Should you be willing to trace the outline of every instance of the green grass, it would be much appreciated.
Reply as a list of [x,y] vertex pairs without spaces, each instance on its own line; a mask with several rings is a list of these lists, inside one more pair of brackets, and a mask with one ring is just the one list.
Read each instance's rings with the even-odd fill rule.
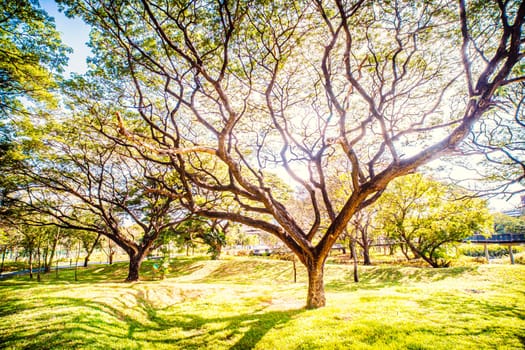
[[174,260],[167,278],[159,281],[152,267],[153,262],[145,262],[142,271],[143,280],[131,284],[122,282],[127,273],[126,264],[93,267],[78,270],[79,281],[74,281],[73,270],[61,271],[57,280],[54,273],[44,276],[41,283],[29,280],[27,276],[0,281],[0,347],[10,349],[311,349],[525,349],[525,265],[481,265],[439,269],[386,266],[360,267],[361,283],[351,283],[351,266],[326,265],[327,307],[316,310],[305,310],[306,276],[304,269],[299,270],[298,283],[292,283],[292,262],[253,258],[231,258],[215,262],[200,258]]

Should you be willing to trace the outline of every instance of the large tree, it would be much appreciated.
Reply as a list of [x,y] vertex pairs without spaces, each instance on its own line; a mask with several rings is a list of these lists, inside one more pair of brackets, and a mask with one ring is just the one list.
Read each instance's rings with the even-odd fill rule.
[[[53,132],[45,139],[46,151],[40,150],[38,158],[34,158],[22,169],[26,183],[24,191],[18,191],[14,197],[19,206],[25,222],[34,225],[50,225],[80,231],[76,238],[84,243],[88,254],[86,261],[97,240],[103,235],[113,241],[127,253],[130,260],[127,281],[138,281],[141,263],[153,247],[160,234],[183,219],[188,211],[176,204],[173,195],[167,197],[154,189],[160,188],[155,179],[163,176],[172,180],[163,179],[173,186],[176,176],[172,176],[171,172],[146,163],[107,139],[101,139],[99,134],[83,124],[80,119],[63,121],[61,126],[52,127]],[[49,222],[41,222],[35,212],[54,219]],[[86,240],[82,237],[91,233],[91,237]]]
[[[465,139],[474,124],[506,97],[497,93],[524,79],[518,67],[522,62],[525,3],[518,1],[473,2],[431,1],[264,1],[126,1],[62,0],[71,15],[79,15],[92,25],[93,76],[118,90],[118,98],[106,102],[116,107],[104,128],[104,133],[150,160],[171,168],[178,172],[186,193],[183,203],[192,213],[211,218],[231,220],[267,231],[282,240],[298,257],[308,270],[307,308],[325,306],[323,278],[324,265],[331,248],[356,212],[377,200],[389,182],[454,149]],[[267,169],[279,169],[307,194],[308,208],[299,218],[293,216],[268,183]],[[336,207],[327,186],[327,176],[340,165],[348,168],[350,192],[341,207]],[[232,200],[241,211],[236,210],[193,195],[198,188]],[[103,101],[96,101],[91,111],[97,114]],[[137,125],[137,115],[147,127]]]

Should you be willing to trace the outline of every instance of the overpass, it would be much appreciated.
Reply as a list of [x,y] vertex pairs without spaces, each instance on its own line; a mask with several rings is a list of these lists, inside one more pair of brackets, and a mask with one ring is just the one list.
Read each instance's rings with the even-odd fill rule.
[[465,242],[477,243],[498,244],[508,245],[521,244],[525,244],[525,233],[507,233],[503,234],[494,234],[490,236],[479,235],[474,235],[469,237],[465,239]]
[[474,235],[469,237],[464,240],[464,242],[468,242],[476,244],[484,244],[485,248],[485,255],[488,262],[489,258],[487,247],[488,244],[496,244],[505,245],[509,246],[509,255],[511,264],[514,264],[514,258],[512,248],[513,245],[525,244],[525,233],[506,233],[504,234],[493,234],[490,236],[479,235]]

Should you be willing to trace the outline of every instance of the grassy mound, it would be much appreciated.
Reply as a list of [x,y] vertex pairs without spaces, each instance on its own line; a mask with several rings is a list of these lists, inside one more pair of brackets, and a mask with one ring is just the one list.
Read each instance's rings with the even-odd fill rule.
[[173,261],[166,279],[160,280],[151,262],[144,262],[141,281],[131,284],[122,282],[127,274],[126,264],[90,267],[78,271],[78,282],[71,270],[45,275],[40,283],[30,280],[25,276],[0,281],[0,344],[7,349],[53,349],[57,348],[108,349],[390,349],[433,349],[484,348],[515,349],[525,347],[525,266],[485,265],[445,269],[381,266],[361,268],[361,283],[352,283],[350,266],[326,265],[327,307],[317,310],[305,310],[306,276],[303,267],[298,270],[298,283],[293,283],[293,263],[260,258],[236,258],[217,261],[198,259],[178,259]]

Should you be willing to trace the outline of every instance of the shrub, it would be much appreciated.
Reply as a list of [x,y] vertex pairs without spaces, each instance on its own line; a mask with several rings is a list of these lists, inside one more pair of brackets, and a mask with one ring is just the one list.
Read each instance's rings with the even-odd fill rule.
[[[460,248],[461,254],[472,257],[485,257],[485,252],[483,245],[468,245]],[[503,256],[509,255],[509,247],[497,245],[488,245],[488,253],[490,258],[500,258]],[[524,248],[518,247],[511,247],[514,254],[522,252]]]

